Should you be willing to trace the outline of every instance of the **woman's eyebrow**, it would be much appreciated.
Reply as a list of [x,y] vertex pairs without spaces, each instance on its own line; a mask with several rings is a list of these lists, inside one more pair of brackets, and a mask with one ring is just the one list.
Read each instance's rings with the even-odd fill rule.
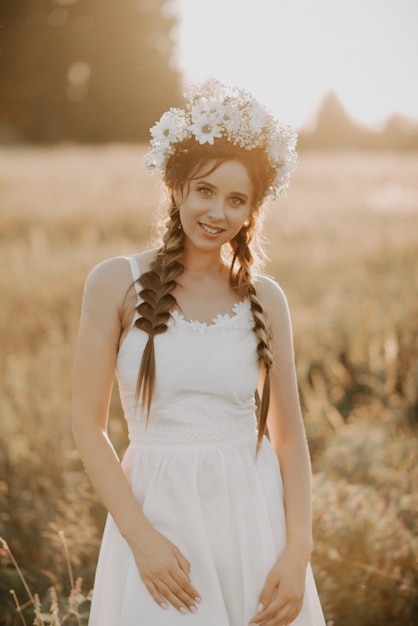
[[217,187],[208,181],[207,181],[203,178],[201,179],[195,179],[195,183],[196,185],[201,184],[203,184],[213,189],[217,189]]
[[238,191],[233,191],[235,192],[231,192],[231,195],[238,196],[244,199],[248,199],[248,197],[246,193]]

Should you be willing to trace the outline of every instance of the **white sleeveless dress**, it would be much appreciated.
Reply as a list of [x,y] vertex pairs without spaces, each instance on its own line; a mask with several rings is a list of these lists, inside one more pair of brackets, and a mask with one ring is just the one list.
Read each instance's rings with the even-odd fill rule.
[[[286,535],[282,483],[277,457],[266,437],[256,458],[255,391],[259,372],[250,304],[245,300],[236,304],[231,315],[219,315],[209,324],[185,320],[176,310],[172,313],[167,332],[155,337],[156,383],[148,428],[140,404],[135,402],[135,389],[141,357],[147,338],[147,334],[132,325],[120,348],[117,360],[117,373],[121,399],[129,430],[130,443],[122,462],[136,497],[151,524],[174,543],[191,563],[191,580],[203,598],[196,614],[183,615],[171,606],[167,610],[159,607],[148,592],[138,573],[132,554],[110,515],[107,520],[97,567],[89,626],[246,626],[256,610],[259,596],[269,571],[285,546]],[[310,566],[308,566],[304,606],[293,626],[321,626],[325,624]],[[134,259],[128,258],[135,281],[139,276],[139,269]]]

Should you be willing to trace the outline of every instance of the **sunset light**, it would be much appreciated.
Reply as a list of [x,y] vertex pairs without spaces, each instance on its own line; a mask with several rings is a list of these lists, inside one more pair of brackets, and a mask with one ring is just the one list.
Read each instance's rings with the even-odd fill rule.
[[0,3],[0,550],[0,626],[245,626],[418,626],[418,0],[12,0]]
[[418,43],[416,28],[418,21],[418,3],[414,0],[308,0],[213,0],[206,2],[191,0],[176,0],[175,5],[180,17],[178,34],[180,67],[187,80],[202,82],[212,76],[252,91],[280,117],[297,126],[304,125],[315,111],[325,92],[334,90],[352,116],[364,123],[377,123],[395,111],[418,118],[418,83],[417,79]]

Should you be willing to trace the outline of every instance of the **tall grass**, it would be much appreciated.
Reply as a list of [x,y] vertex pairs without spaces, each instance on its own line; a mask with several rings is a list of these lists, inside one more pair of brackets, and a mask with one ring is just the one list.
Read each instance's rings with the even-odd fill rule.
[[[417,244],[418,184],[416,177],[418,154],[303,153],[287,199],[269,206],[266,222],[269,258],[266,271],[276,277],[286,290],[292,311],[299,382],[314,471],[314,527],[316,542],[313,563],[326,617],[337,626],[412,625],[418,622],[418,483],[416,430],[418,422],[418,248]],[[111,255],[128,255],[147,246],[158,201],[158,181],[142,173],[142,147],[113,146],[98,148],[65,146],[51,149],[0,149],[0,344],[2,348],[0,412],[0,533],[7,541],[31,588],[48,601],[48,589],[53,585],[59,596],[66,593],[67,566],[57,530],[64,529],[74,575],[83,577],[85,590],[91,588],[104,515],[83,471],[69,430],[72,362],[84,279],[91,266]],[[21,604],[28,598],[6,551],[0,550],[0,624],[20,624],[9,588],[14,588]],[[120,455],[126,446],[126,432],[116,392],[111,407],[110,434]]]

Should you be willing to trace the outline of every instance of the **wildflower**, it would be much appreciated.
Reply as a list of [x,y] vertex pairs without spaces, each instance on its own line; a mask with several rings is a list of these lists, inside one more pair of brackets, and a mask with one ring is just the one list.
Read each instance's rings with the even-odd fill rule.
[[176,119],[172,112],[168,111],[169,112],[164,113],[160,120],[158,121],[150,131],[153,138],[160,142],[165,143],[170,143],[176,140],[177,130]]
[[200,144],[209,143],[212,145],[214,144],[214,139],[222,136],[222,130],[220,126],[206,117],[202,115],[202,116],[195,121],[191,126],[191,130],[194,135],[196,139]]

